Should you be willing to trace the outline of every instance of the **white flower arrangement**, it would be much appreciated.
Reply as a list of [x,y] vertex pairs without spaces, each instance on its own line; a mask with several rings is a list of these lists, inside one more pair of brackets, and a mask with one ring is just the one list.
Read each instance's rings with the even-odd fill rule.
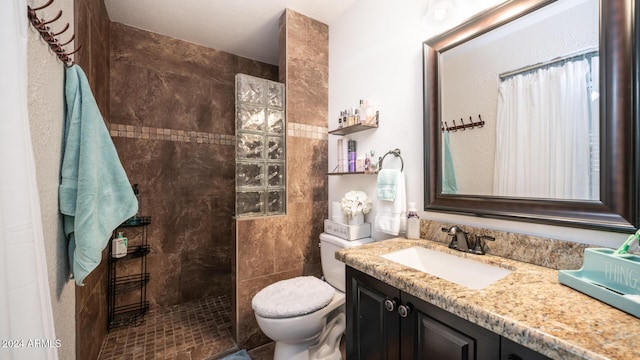
[[348,191],[345,195],[341,200],[341,204],[343,213],[349,217],[347,218],[351,218],[355,216],[359,213],[366,214],[371,210],[372,202],[368,195],[363,191]]

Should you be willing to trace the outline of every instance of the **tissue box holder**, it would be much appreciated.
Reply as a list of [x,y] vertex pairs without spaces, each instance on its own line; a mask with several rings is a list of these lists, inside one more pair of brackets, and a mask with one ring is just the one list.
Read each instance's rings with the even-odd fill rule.
[[359,239],[364,238],[370,237],[371,233],[371,223],[365,223],[358,225],[349,225],[338,223],[328,219],[324,219],[324,232],[328,234],[336,236],[350,241]]
[[558,278],[561,283],[630,314],[640,318],[640,303],[639,303],[623,295],[640,295],[640,256],[632,254],[614,255],[614,250],[605,248],[585,248],[583,267],[579,270],[560,270]]

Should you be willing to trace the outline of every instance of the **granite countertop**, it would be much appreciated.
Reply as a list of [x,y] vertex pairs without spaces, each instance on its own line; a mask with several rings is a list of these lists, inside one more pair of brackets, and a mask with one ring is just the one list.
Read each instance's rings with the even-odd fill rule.
[[[337,251],[336,258],[350,266],[410,294],[554,359],[640,359],[640,319],[583,294],[558,282],[558,271],[543,267],[496,256],[467,254],[450,249],[442,243],[426,240],[411,240],[397,238]],[[480,290],[473,290],[385,259],[378,255],[413,246],[421,246],[473,259],[513,270],[510,275]]]

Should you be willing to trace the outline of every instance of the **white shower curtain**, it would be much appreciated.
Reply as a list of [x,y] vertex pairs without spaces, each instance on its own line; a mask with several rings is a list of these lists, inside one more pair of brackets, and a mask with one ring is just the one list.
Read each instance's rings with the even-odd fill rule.
[[494,174],[494,194],[500,196],[568,199],[592,199],[591,191],[590,134],[590,96],[588,92],[588,81],[589,65],[587,60],[580,60],[522,75],[518,75],[502,81],[499,88],[498,111],[496,125],[496,148]]
[[0,161],[0,247],[0,339],[6,347],[0,347],[0,360],[58,359],[56,346],[60,345],[55,336],[40,215],[40,209],[35,174],[35,166],[29,128],[27,102],[27,5],[25,0],[1,0],[0,5],[0,32],[3,36],[3,54],[0,58]]

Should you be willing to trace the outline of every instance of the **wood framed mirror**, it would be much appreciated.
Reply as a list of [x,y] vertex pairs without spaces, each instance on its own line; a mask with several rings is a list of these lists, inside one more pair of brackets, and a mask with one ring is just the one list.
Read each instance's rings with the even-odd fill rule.
[[[441,91],[447,79],[443,74],[441,62],[444,54],[482,36],[532,14],[550,5],[556,5],[564,0],[511,0],[484,12],[455,28],[424,42],[423,46],[424,80],[424,125],[425,211],[433,211],[502,219],[621,232],[635,232],[640,224],[638,191],[640,166],[638,112],[638,87],[639,83],[636,41],[639,31],[636,26],[636,12],[640,11],[635,0],[593,0],[598,8],[599,38],[597,46],[599,53],[599,177],[599,195],[590,200],[565,198],[551,198],[443,192],[443,143],[442,128],[444,123]],[[483,117],[483,121],[494,121]],[[498,82],[498,73],[494,77]]]

